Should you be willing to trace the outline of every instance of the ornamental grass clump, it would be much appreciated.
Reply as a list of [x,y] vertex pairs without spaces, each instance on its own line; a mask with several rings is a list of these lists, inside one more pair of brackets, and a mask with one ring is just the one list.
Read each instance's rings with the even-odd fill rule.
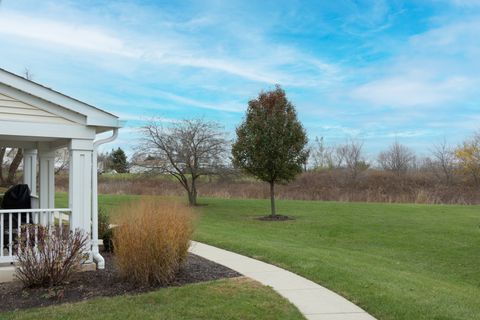
[[120,275],[129,281],[141,286],[163,285],[172,281],[184,262],[187,256],[193,229],[192,224],[193,209],[181,204],[151,199],[143,199],[139,202],[132,203],[123,207],[117,216],[113,237],[116,262]]
[[17,260],[16,277],[23,283],[24,287],[50,287],[60,285],[69,281],[73,274],[79,271],[83,262],[86,257],[85,252],[89,239],[85,233],[79,230],[73,231],[69,231],[67,227],[63,226],[56,226],[46,227],[39,225],[28,224],[21,227],[21,235],[16,246],[16,256]]

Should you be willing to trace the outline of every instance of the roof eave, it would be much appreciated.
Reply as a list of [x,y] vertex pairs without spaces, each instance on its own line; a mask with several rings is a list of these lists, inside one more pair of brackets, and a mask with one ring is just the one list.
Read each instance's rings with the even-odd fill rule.
[[118,117],[108,112],[68,96],[10,72],[0,68],[0,82],[24,92],[65,108],[75,112],[86,116],[87,120],[87,125],[92,126],[101,126],[115,128],[122,127]]

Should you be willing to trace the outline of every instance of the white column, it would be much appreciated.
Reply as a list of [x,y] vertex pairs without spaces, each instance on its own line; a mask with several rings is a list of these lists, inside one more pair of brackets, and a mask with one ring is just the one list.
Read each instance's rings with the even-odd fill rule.
[[[55,170],[54,166],[55,162],[55,151],[48,149],[43,149],[39,146],[39,200],[40,208],[46,209],[47,208],[55,208]],[[46,225],[48,217],[44,214],[41,214],[40,224]]]
[[28,185],[31,191],[32,196],[37,196],[37,149],[24,149],[23,152],[23,183]]
[[70,159],[69,168],[69,206],[72,211],[71,214],[71,230],[80,229],[87,233],[90,239],[91,235],[92,199],[92,162],[93,140],[72,139],[69,148]]

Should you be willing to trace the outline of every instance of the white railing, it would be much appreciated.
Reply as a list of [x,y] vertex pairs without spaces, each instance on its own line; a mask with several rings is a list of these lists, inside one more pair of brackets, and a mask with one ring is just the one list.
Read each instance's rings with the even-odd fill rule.
[[15,261],[15,241],[21,237],[21,226],[25,224],[39,224],[47,226],[53,226],[70,225],[71,215],[71,209],[64,209],[51,208],[47,209],[0,209],[0,263],[10,263]]

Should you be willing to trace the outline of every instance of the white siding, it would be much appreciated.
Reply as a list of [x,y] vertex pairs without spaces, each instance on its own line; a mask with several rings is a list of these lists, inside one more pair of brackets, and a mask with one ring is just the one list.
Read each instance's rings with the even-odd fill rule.
[[0,120],[9,121],[33,122],[42,123],[72,124],[72,122],[64,118],[31,105],[20,101],[10,97],[6,95],[0,94]]

